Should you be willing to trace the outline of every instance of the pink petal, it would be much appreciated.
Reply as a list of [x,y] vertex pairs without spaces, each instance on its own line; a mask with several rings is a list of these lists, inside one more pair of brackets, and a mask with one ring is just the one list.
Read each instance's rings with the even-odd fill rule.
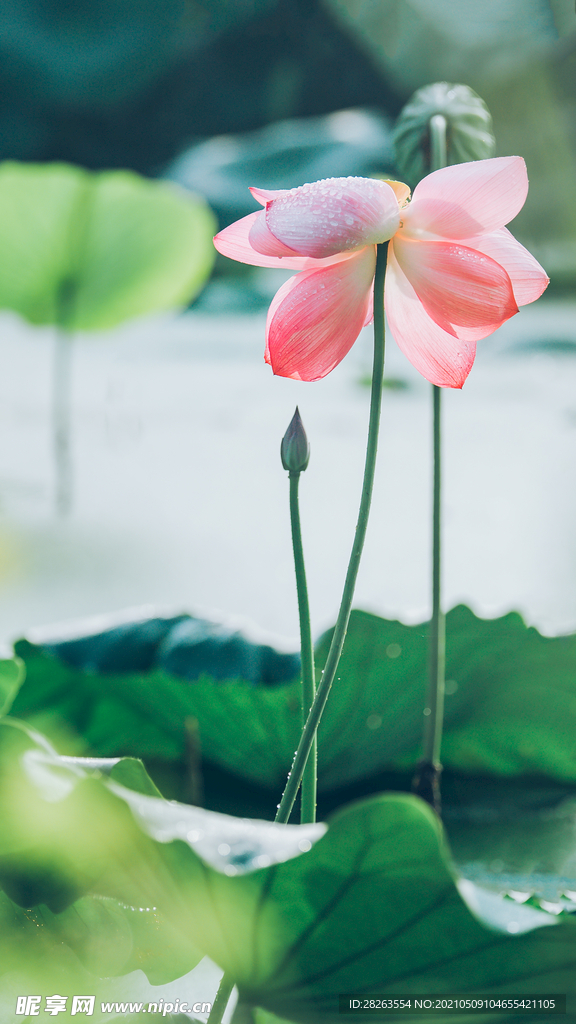
[[312,381],[326,376],[346,355],[361,331],[366,319],[375,267],[375,248],[370,246],[346,260],[323,269],[305,271],[284,284],[277,293],[270,307],[267,324],[266,361],[271,364],[274,374],[301,380]]
[[263,211],[258,211],[235,222],[224,229],[215,236],[213,241],[216,248],[220,253],[230,258],[247,264],[264,267],[284,267],[288,269],[302,269],[307,261],[302,256],[282,257],[264,254],[256,251],[250,243],[249,236],[256,220],[264,216]]
[[369,291],[369,298],[367,311],[365,319],[363,326],[368,326],[373,322],[374,316],[374,288],[373,284]]
[[266,206],[267,203],[281,196],[288,194],[290,190],[267,190],[254,187],[248,187],[253,196],[262,206]]
[[506,270],[511,280],[516,302],[520,306],[530,303],[540,297],[549,282],[547,274],[531,253],[518,242],[505,227],[499,231],[471,239],[463,240],[462,244],[479,250],[492,258]]
[[390,239],[397,229],[400,221],[399,203],[393,188],[382,180],[355,177],[328,179],[301,186],[269,203],[266,208],[266,222],[273,235],[291,249],[313,258],[324,258],[340,252],[348,252]]
[[397,263],[393,244],[389,244],[385,287],[385,308],[389,326],[397,344],[415,368],[431,383],[446,387],[461,388],[470,372],[475,356],[475,341],[461,341],[443,330],[427,313],[412,286]]
[[[472,329],[477,340],[492,332],[518,311],[510,279],[503,267],[490,257],[474,249],[450,242],[409,240],[399,235],[394,242],[394,252],[398,263],[428,313],[440,327],[457,337],[463,336],[459,328]],[[469,330],[464,336],[470,338]]]
[[263,254],[277,257],[294,256],[300,255],[285,245],[277,239],[267,227],[265,214],[262,210],[255,219],[249,232],[249,242],[253,249]]
[[525,161],[515,156],[475,161],[446,167],[431,173],[415,187],[411,204],[402,212],[403,232],[412,236],[428,232],[448,238],[460,239],[499,229],[515,217],[525,202],[528,186]]
[[272,267],[286,269],[304,270],[312,267],[317,268],[331,265],[335,263],[349,258],[349,253],[339,254],[324,260],[312,260],[307,257],[297,255],[283,256],[264,254],[255,250],[250,243],[250,234],[257,219],[265,217],[263,211],[257,211],[226,227],[214,237],[213,241],[216,248],[220,253],[232,259],[248,264],[263,267]]

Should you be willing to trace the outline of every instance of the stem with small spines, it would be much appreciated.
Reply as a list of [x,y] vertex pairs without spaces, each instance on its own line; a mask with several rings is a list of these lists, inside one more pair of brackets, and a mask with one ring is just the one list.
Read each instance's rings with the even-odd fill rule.
[[[300,472],[289,472],[290,492],[290,512],[299,615],[301,647],[302,705],[302,726],[304,726],[315,696],[315,666],[303,548],[298,497]],[[315,736],[303,775],[300,800],[301,804],[301,824],[308,823],[316,821],[317,767],[317,744]]]
[[374,351],[368,436],[363,484],[355,535],[344,586],[339,612],[325,666],[303,731],[275,820],[284,823],[288,821],[316,735],[317,729],[333,683],[342,651],[349,621],[354,591],[367,528],[373,487],[376,460],[382,398],[385,342],[384,298],[384,286],[387,252],[387,243],[378,244],[374,288]]

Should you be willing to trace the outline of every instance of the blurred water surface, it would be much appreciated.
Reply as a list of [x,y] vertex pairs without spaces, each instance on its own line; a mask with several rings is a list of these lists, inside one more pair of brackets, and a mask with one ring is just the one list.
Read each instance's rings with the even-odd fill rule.
[[[315,634],[333,623],[353,534],[361,481],[368,412],[371,338],[367,328],[345,361],[324,381],[308,384],[273,377],[263,360],[264,313],[221,316],[191,311],[184,316],[144,321],[109,335],[77,337],[74,355],[74,413],[75,507],[69,520],[55,520],[49,422],[50,373],[53,341],[50,330],[34,330],[8,314],[2,317],[0,488],[1,635],[19,636],[31,626],[143,605],[240,615],[295,645],[297,624],[288,513],[288,483],[279,458],[279,442],[298,403],[310,439],[313,457],[301,485],[302,518]],[[462,600],[487,617],[515,608],[546,633],[558,633],[576,628],[576,304],[545,300],[527,308],[478,347],[477,362],[462,392],[446,391],[444,406],[445,490],[444,597],[446,608]],[[416,622],[429,612],[430,388],[405,360],[390,337],[380,450],[372,517],[354,605]]]

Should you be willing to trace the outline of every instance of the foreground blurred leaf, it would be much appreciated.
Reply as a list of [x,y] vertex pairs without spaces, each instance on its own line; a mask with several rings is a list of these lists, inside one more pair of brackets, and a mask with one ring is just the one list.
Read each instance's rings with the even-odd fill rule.
[[25,678],[25,669],[24,662],[18,658],[0,660],[0,716],[8,714],[15,698]]
[[[338,993],[486,992],[556,991],[575,994],[576,923],[568,918],[549,928],[552,917],[484,892],[465,881],[459,894],[447,864],[439,823],[425,805],[410,796],[393,795],[371,799],[345,809],[332,819],[327,835],[303,857],[262,873],[260,884],[263,897],[279,909],[285,938],[269,976],[259,974],[257,962],[236,970],[242,997],[286,1018],[309,1021],[318,1018],[338,1020]],[[266,949],[267,935],[255,904],[253,945]]]
[[178,890],[160,846],[142,833],[128,807],[111,789],[117,778],[138,790],[156,791],[140,764],[88,759],[60,758],[42,737],[11,718],[0,723],[0,813],[3,825],[0,837],[0,885],[5,891],[0,928],[0,971],[8,975],[24,973],[29,982],[62,978],[62,984],[85,981],[85,972],[102,977],[143,968],[154,983],[172,980],[190,970],[203,956],[190,941],[189,930],[179,909]]
[[[184,720],[190,715],[198,720],[204,758],[262,786],[278,790],[285,781],[299,733],[299,682],[273,686],[251,685],[240,679],[217,681],[204,674],[192,683],[155,668],[147,672],[79,672],[23,641],[15,649],[26,660],[28,677],[14,705],[15,713],[49,726],[50,714],[70,723],[97,754],[126,754],[182,760],[184,756]],[[443,762],[445,767],[469,773],[511,776],[529,773],[565,782],[576,782],[576,671],[576,636],[546,638],[525,624],[515,612],[495,620],[481,620],[461,605],[447,614],[447,694]],[[319,730],[320,786],[325,791],[372,776],[386,768],[410,768],[418,758],[423,706],[426,692],[427,625],[409,626],[355,610],[352,615],[339,671]],[[317,646],[318,669],[324,662],[330,637],[328,633]]]
[[[29,982],[58,977],[60,993],[74,976],[85,982],[83,971],[120,973],[140,965],[152,980],[167,980],[196,962],[195,945],[234,977],[243,1002],[263,1007],[291,1021],[339,1020],[337,993],[471,992],[500,993],[560,992],[576,996],[576,921],[513,902],[454,877],[444,845],[441,823],[430,809],[415,797],[395,794],[377,797],[349,806],[333,818],[325,835],[323,825],[289,826],[232,818],[147,795],[143,769],[134,764],[124,776],[131,788],[117,782],[120,764],[117,760],[59,758],[39,735],[8,719],[0,725],[0,755],[3,833],[0,839],[0,879],[25,908],[44,901],[53,904],[50,913],[41,907],[24,913],[4,899],[0,940],[8,944],[4,970]],[[73,884],[85,892],[66,902],[62,893]]]
[[13,310],[34,324],[60,324],[71,330],[105,329],[130,318],[183,305],[195,295],[209,274],[213,260],[214,218],[204,202],[165,184],[146,180],[133,173],[121,171],[94,173],[66,164],[25,164],[6,162],[0,165],[0,307]]
[[182,934],[171,927],[166,917],[155,908],[128,907],[113,899],[87,896],[78,899],[64,911],[54,914],[45,905],[25,910],[10,900],[6,894],[0,892],[0,985],[4,994],[14,978],[19,980],[21,990],[39,988],[46,993],[65,987],[67,991],[74,991],[74,986],[84,989],[89,985],[93,992],[95,979],[127,974],[138,969],[144,970],[152,982],[172,980],[189,971],[200,960],[202,953],[194,954]]
[[[215,930],[220,936],[222,922],[215,920],[213,902],[219,883],[225,887],[226,920],[241,919],[246,894],[226,890],[235,871],[301,854],[300,842],[306,840],[306,849],[326,828],[322,825],[298,827],[243,821],[159,799],[141,764],[110,759],[60,758],[42,737],[14,719],[5,719],[0,725],[0,884],[5,894],[0,905],[0,954],[1,975],[26,979],[24,990],[59,980],[62,985],[86,984],[86,970],[97,976],[124,974],[141,967],[154,985],[170,981],[188,972],[201,959],[205,945],[204,934]],[[207,868],[206,861],[216,864],[224,873]],[[202,858],[192,851],[193,844],[200,850]]]

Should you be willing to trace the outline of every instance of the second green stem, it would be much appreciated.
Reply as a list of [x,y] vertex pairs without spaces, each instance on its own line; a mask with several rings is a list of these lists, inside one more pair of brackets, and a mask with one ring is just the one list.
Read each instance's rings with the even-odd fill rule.
[[[432,384],[433,400],[433,503],[432,542],[432,612],[429,643],[429,669],[427,703],[424,711],[425,719],[423,739],[423,754],[413,782],[413,790],[440,813],[441,807],[439,778],[441,770],[440,758],[444,708],[445,676],[445,621],[441,607],[441,388]],[[430,145],[430,170],[434,171],[447,166],[447,120],[442,114],[432,116],[429,123]]]
[[442,388],[433,385],[433,526],[432,549],[432,616],[430,626],[429,681],[424,738],[423,761],[439,769],[444,706],[445,672],[445,620],[441,608],[441,394]]

